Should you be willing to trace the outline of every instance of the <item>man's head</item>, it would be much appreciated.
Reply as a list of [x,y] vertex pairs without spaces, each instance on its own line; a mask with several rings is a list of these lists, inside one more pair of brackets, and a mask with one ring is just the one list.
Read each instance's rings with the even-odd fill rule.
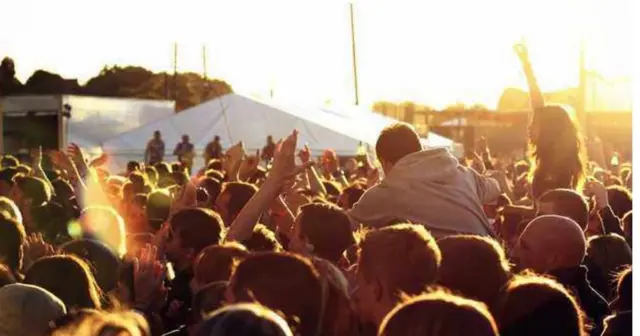
[[215,142],[219,142],[220,141],[220,137],[216,135],[215,137],[214,135],[214,140]]
[[197,255],[206,247],[210,245],[219,244],[222,236],[223,226],[220,216],[211,210],[200,208],[187,208],[179,211],[172,216],[169,222],[169,232],[166,244],[166,254],[170,261],[176,263],[176,267],[181,270],[191,266]]
[[231,278],[226,295],[227,302],[233,303],[250,302],[259,302],[263,305],[273,310],[282,312],[287,318],[288,322],[297,327],[297,331],[302,335],[317,335],[323,320],[323,291],[320,276],[318,272],[309,260],[295,255],[283,253],[259,253],[250,256],[243,260],[237,267]]
[[0,289],[0,323],[2,334],[7,335],[31,335],[40,336],[49,334],[50,323],[63,316],[67,313],[64,303],[54,295],[48,291],[37,286],[22,284],[11,284]]
[[334,263],[338,263],[343,255],[344,251],[355,243],[355,239],[351,228],[351,224],[349,218],[343,210],[334,205],[323,203],[311,203],[301,207],[294,228],[293,236],[289,245],[290,250],[302,254],[313,254],[330,261]]
[[183,136],[182,134],[182,142],[184,143],[188,143],[190,139],[188,135],[184,134]]
[[23,246],[26,235],[24,226],[20,223],[8,217],[4,213],[0,215],[0,259],[14,274],[18,274],[22,268],[23,250]]
[[48,185],[44,180],[35,177],[18,175],[14,178],[15,184],[12,194],[12,198],[23,212],[31,207],[42,206],[51,200],[51,190]]
[[250,254],[245,247],[236,243],[227,243],[222,245],[211,245],[202,250],[198,255],[193,265],[194,275],[191,285],[192,290],[194,293],[209,283],[223,281],[229,281],[232,273],[236,266]]
[[0,165],[4,168],[17,168],[20,164],[19,160],[13,156],[11,155],[4,155],[0,161]]
[[0,196],[7,196],[7,197],[11,196],[11,191],[14,185],[15,185],[14,178],[18,173],[17,168],[2,168],[0,171]]
[[130,161],[127,163],[126,170],[128,174],[135,172],[139,172],[141,170],[141,166],[139,162],[135,161]]
[[628,212],[632,210],[632,196],[630,192],[625,188],[620,186],[611,186],[607,188],[607,193],[609,201],[609,204],[612,210],[617,217],[621,218]]
[[160,131],[156,130],[155,132],[154,130],[154,139],[159,140],[161,139],[161,135]]
[[419,136],[410,124],[400,122],[387,127],[381,131],[381,132],[376,143],[376,154],[386,175],[388,174],[392,167],[401,159],[407,155],[421,151],[422,147]]
[[256,252],[281,252],[283,249],[281,245],[276,238],[275,233],[263,224],[257,224],[254,229],[250,237],[246,240],[241,243],[246,246],[249,251]]
[[168,192],[163,190],[158,190],[151,192],[148,196],[146,210],[146,216],[149,222],[149,226],[154,230],[158,230],[162,224],[168,219],[171,211],[172,198]]
[[[106,244],[118,257],[122,257],[126,252],[126,232],[124,219],[111,207],[101,206],[91,206],[83,210],[80,218],[81,232],[81,236],[88,239],[96,239]],[[74,238],[80,238],[77,236]]]
[[586,242],[584,234],[581,227],[574,221],[566,217],[554,215],[544,215],[535,219],[528,224],[520,236],[513,252],[513,256],[517,261],[518,266],[523,269],[530,269],[538,273],[544,274],[557,269],[576,267],[582,263],[586,253]]
[[216,201],[216,210],[218,211],[227,227],[231,225],[233,221],[242,209],[258,190],[254,185],[242,182],[230,182],[224,184],[221,192]]
[[440,251],[434,239],[422,225],[400,224],[368,232],[360,244],[360,249],[357,273],[357,289],[354,294],[354,300],[362,319],[379,325],[384,317],[399,301],[401,293],[415,295],[420,293],[436,281],[441,259]]
[[573,220],[581,227],[583,231],[587,228],[589,217],[589,208],[585,199],[575,191],[567,189],[554,189],[546,192],[540,197],[538,207],[538,215],[555,215],[567,217]]

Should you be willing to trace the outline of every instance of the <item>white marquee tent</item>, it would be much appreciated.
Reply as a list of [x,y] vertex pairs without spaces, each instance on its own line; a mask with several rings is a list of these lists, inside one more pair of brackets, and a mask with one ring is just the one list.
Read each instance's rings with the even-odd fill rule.
[[[308,108],[292,105],[285,105],[270,101],[261,101],[236,94],[228,94],[193,107],[170,117],[158,120],[105,141],[102,145],[103,150],[112,156],[112,169],[122,169],[128,160],[142,160],[145,145],[155,130],[160,130],[166,145],[167,159],[183,134],[188,134],[197,151],[200,161],[194,162],[195,166],[202,165],[201,154],[207,144],[216,135],[220,136],[222,145],[226,148],[242,140],[249,153],[264,146],[267,136],[272,135],[276,140],[285,136],[295,129],[299,130],[299,146],[307,143],[315,156],[328,148],[335,150],[338,155],[354,155],[360,142],[373,146],[380,131],[396,120],[359,108],[353,108],[339,111],[322,108]],[[432,133],[423,142],[426,147],[445,147],[455,152],[459,152],[459,145],[448,139]]]

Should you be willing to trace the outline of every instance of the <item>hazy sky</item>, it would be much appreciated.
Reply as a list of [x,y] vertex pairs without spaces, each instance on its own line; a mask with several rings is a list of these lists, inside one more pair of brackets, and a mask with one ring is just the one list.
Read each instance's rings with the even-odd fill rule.
[[[97,74],[105,64],[140,65],[155,71],[172,69],[172,41],[179,42],[178,69],[202,72],[201,46],[206,43],[208,52],[208,76],[228,80],[239,93],[267,96],[270,88],[274,88],[275,98],[317,105],[329,101],[334,104],[353,103],[353,87],[348,5],[346,1],[145,1],[3,0],[0,24],[0,57],[10,56],[15,59],[19,78],[24,82],[35,69],[40,68],[84,81]],[[587,44],[587,66],[608,77],[631,76],[631,0],[519,0],[371,1],[355,2],[355,15],[361,103],[368,104],[376,100],[412,100],[438,107],[457,102],[481,103],[494,108],[504,88],[508,86],[525,87],[518,60],[512,50],[512,44],[524,36],[528,41],[534,65],[544,91],[578,85],[579,38],[584,37]],[[616,104],[627,104],[629,99],[609,88],[602,98]]]

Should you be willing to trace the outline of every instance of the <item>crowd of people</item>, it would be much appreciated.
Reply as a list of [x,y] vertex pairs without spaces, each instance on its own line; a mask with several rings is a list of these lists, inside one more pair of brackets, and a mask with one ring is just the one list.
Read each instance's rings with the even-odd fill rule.
[[494,158],[484,142],[470,158],[457,158],[445,149],[424,149],[414,128],[401,122],[383,129],[375,145],[377,162],[352,157],[344,164],[329,150],[316,160],[307,146],[299,146],[297,130],[277,143],[270,138],[262,154],[249,155],[241,142],[223,151],[218,137],[205,148],[206,165],[191,173],[194,149],[187,136],[175,149],[179,162],[164,161],[164,143],[159,132],[149,141],[143,162],[129,162],[125,172],[110,172],[104,168],[108,155],[89,157],[74,143],[65,151],[32,150],[30,159],[21,161],[7,154],[1,160],[0,178],[0,335],[195,335],[199,336],[248,335],[276,336],[405,335],[631,335],[632,165],[623,158],[616,164],[588,157],[579,127],[565,108],[544,104],[524,46],[515,47],[529,81],[533,111],[528,135],[531,149],[528,159],[512,163]]

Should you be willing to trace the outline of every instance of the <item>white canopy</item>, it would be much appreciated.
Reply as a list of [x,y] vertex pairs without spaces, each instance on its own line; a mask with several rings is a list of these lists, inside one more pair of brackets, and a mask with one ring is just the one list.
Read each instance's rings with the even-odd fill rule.
[[[190,108],[170,117],[161,119],[115,137],[104,142],[102,147],[104,151],[111,154],[113,163],[118,168],[122,168],[127,160],[142,160],[145,146],[155,130],[159,130],[166,145],[167,159],[183,134],[190,135],[190,140],[195,146],[199,157],[207,144],[217,135],[221,138],[222,146],[226,148],[242,140],[249,152],[262,148],[265,144],[267,136],[271,135],[276,140],[289,134],[294,129],[299,130],[299,145],[308,144],[314,155],[318,155],[325,149],[333,149],[339,155],[354,155],[360,142],[373,146],[381,129],[397,121],[379,114],[357,108],[352,108],[341,111],[322,108],[308,108],[269,101],[260,101],[236,94],[228,94]],[[428,139],[422,140],[427,147],[446,147],[453,151],[458,151],[453,141],[435,134],[429,134]],[[203,163],[196,161],[195,167]]]

